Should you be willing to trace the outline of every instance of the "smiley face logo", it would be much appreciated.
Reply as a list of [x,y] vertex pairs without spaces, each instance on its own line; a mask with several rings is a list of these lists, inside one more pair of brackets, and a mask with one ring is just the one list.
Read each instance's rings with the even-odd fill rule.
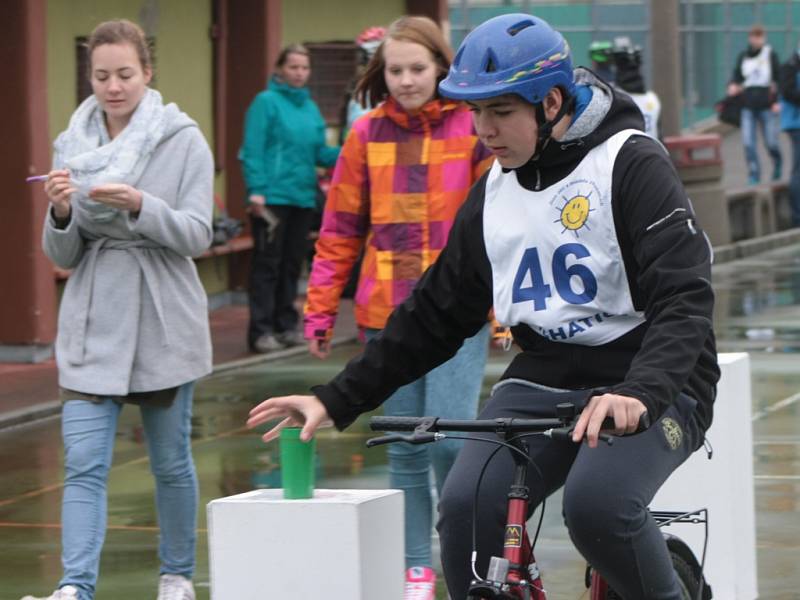
[[593,211],[590,201],[591,192],[587,195],[579,194],[568,199],[564,197],[565,203],[560,209],[560,218],[554,222],[560,223],[563,227],[562,233],[569,231],[574,232],[576,237],[579,237],[578,232],[583,227],[590,229],[587,223],[589,217],[589,213]]

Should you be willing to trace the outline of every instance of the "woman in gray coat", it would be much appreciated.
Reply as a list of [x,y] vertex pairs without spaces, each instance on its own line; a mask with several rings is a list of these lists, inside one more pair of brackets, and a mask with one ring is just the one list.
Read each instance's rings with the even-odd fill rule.
[[128,21],[110,21],[97,26],[88,43],[93,94],[75,110],[67,130],[55,140],[54,165],[44,186],[51,203],[43,233],[44,250],[57,266],[72,270],[60,306],[56,354],[63,407],[62,428],[65,451],[65,479],[62,509],[62,578],[49,600],[93,599],[106,524],[106,487],[118,417],[124,402],[140,406],[156,488],[161,563],[158,599],[194,600],[191,579],[195,562],[197,483],[190,445],[190,422],[194,381],[211,371],[211,350],[206,298],[191,257],[203,253],[211,241],[213,162],[209,148],[195,122],[172,104],[164,105],[159,93],[147,87],[152,75],[145,37],[139,27]]

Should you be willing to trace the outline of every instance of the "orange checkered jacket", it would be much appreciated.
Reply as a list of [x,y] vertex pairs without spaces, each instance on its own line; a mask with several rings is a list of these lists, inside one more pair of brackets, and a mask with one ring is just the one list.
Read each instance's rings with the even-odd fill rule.
[[361,328],[382,329],[393,309],[407,298],[423,273],[438,257],[446,242],[456,214],[472,185],[491,165],[492,157],[475,134],[470,113],[463,104],[436,99],[424,105],[418,114],[406,113],[391,97],[356,121],[346,140],[336,166],[325,206],[308,288],[303,332],[307,339],[330,339],[337,315],[340,297],[361,250],[365,249],[355,300],[356,321]]

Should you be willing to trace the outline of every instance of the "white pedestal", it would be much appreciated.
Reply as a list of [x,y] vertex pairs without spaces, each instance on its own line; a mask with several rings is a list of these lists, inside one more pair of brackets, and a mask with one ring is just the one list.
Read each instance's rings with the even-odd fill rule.
[[[702,448],[693,454],[667,481],[650,505],[653,510],[676,511],[709,508],[709,539],[705,569],[706,579],[712,586],[714,598],[730,600],[752,600],[757,598],[753,468],[751,389],[749,356],[743,353],[719,354],[719,362],[722,374],[714,407],[714,421],[706,436],[713,447],[713,456],[710,461]],[[668,526],[665,531],[675,534],[689,544],[698,560],[702,557],[704,529],[702,525],[681,524]]]
[[404,565],[403,494],[396,490],[316,490],[311,500],[283,500],[281,488],[255,491],[211,501],[207,506],[210,564],[211,596],[212,600],[263,600],[267,598],[282,598],[294,600],[317,600],[321,598],[356,600],[401,600],[403,595]]

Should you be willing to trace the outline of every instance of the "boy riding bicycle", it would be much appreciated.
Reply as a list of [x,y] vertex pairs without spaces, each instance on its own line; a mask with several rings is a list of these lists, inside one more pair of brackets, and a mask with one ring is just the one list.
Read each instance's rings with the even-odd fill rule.
[[[634,103],[585,69],[572,69],[569,48],[563,36],[537,17],[517,14],[495,17],[466,36],[440,89],[442,95],[467,102],[473,111],[477,133],[498,161],[474,187],[459,213],[444,251],[404,304],[397,308],[380,336],[327,385],[314,387],[314,395],[271,398],[252,410],[249,425],[286,417],[263,437],[270,441],[287,424],[303,423],[306,439],[320,426],[331,422],[343,430],[360,414],[378,406],[391,392],[450,358],[465,339],[479,330],[491,305],[500,323],[509,325],[522,352],[516,355],[480,416],[551,417],[559,402],[570,401],[584,409],[573,434],[574,446],[540,437],[530,439],[530,455],[541,471],[529,473],[532,506],[563,485],[565,521],[575,546],[626,600],[681,598],[665,543],[646,506],[672,471],[700,446],[711,422],[715,385],[719,377],[712,326],[711,251],[665,149],[642,134],[643,120]],[[467,441],[448,478],[441,499],[439,524],[443,565],[451,598],[464,599],[470,582],[471,510],[476,478],[492,447]],[[506,494],[513,467],[510,457],[497,454],[486,474],[479,499],[478,570],[485,570],[488,557],[501,552]],[[602,419],[612,417],[618,433],[634,433],[644,412],[653,424],[646,432],[621,439],[612,447],[597,445]]]

